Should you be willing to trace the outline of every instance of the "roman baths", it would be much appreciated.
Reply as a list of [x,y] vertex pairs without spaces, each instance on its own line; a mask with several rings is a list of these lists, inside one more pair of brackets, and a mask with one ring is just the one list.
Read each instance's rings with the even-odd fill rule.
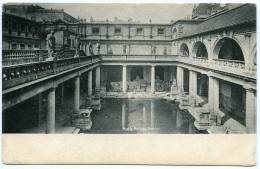
[[146,22],[137,22],[132,19],[126,20],[116,19],[96,20],[93,16],[89,19],[73,17],[73,13],[69,14],[63,9],[55,9],[32,4],[7,4],[3,5],[2,22],[2,115],[3,133],[34,133],[115,134],[214,134],[256,133],[256,69],[257,65],[256,44],[256,6],[252,4],[194,4],[189,18],[174,20],[168,23],[154,23],[151,19]]

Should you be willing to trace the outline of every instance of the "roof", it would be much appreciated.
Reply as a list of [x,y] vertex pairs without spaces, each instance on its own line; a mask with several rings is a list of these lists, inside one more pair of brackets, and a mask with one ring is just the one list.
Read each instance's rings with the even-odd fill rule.
[[256,6],[253,4],[245,4],[227,11],[211,17],[209,17],[204,21],[196,26],[186,30],[183,33],[178,39],[204,33],[213,31],[229,27],[231,27],[243,24],[249,23],[256,22]]
[[179,19],[181,20],[177,20],[173,22],[172,21],[172,25],[179,24],[177,23],[184,24],[182,23],[186,24],[184,23],[193,24],[198,24],[204,21],[204,19]]
[[38,22],[28,19],[24,17],[19,16],[15,14],[12,14],[4,12],[2,15],[3,15],[3,19],[7,17],[7,16],[19,19],[23,20],[27,22],[29,22],[33,24],[40,24]]

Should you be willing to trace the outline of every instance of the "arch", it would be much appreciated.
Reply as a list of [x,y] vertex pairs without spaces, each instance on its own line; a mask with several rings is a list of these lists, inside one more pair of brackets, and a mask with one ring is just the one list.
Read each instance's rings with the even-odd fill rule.
[[199,41],[195,42],[195,43],[193,47],[193,50],[192,51],[193,57],[199,57],[208,58],[208,52],[206,47],[204,43],[200,41]]
[[213,51],[213,54],[216,56],[214,57],[219,59],[236,60],[243,61],[245,60],[244,57],[242,50],[242,49],[238,43],[238,42],[231,38],[225,37],[217,41],[217,42]]
[[180,55],[183,56],[188,57],[189,55],[189,49],[186,43],[182,43],[180,47]]

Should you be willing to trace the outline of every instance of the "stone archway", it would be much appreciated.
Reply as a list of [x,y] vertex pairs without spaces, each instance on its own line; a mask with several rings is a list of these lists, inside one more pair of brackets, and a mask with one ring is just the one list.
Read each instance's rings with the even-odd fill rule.
[[200,41],[197,42],[196,41],[193,47],[192,53],[193,57],[208,58],[208,52],[206,47],[204,43]]
[[180,47],[180,55],[186,57],[187,57],[191,54],[189,54],[189,50],[187,44],[186,43],[182,43]]
[[233,60],[243,61],[245,60],[244,57],[242,50],[242,49],[238,43],[233,39],[226,37],[224,37],[217,42],[213,51],[213,55],[214,54],[216,59],[220,59]]

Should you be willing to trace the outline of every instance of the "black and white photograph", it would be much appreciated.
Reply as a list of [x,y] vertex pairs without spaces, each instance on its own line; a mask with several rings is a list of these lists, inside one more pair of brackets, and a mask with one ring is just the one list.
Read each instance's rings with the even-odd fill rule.
[[81,135],[86,136],[101,134],[132,135],[154,135],[160,139],[161,134],[173,135],[177,134],[188,135],[234,134],[256,134],[257,78],[257,69],[256,4],[250,3],[147,3],[138,4],[126,3],[38,3],[11,3],[7,2],[2,5],[2,134],[42,134],[46,136],[53,134]]

